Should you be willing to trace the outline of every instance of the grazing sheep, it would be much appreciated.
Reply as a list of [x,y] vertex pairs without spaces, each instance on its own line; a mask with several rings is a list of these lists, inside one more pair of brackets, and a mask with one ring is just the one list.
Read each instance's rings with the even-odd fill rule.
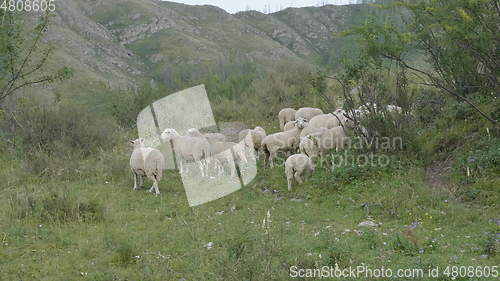
[[299,149],[300,153],[307,155],[313,162],[318,156],[317,150],[315,146],[314,140],[312,139],[311,135],[308,135],[300,140]]
[[296,110],[291,108],[285,108],[279,111],[278,117],[280,125],[280,129],[283,130],[286,123],[292,121],[296,120],[295,113],[296,115]]
[[134,185],[133,189],[136,190],[143,186],[143,177],[145,176],[153,181],[153,186],[149,189],[149,193],[154,191],[156,195],[160,195],[158,184],[162,177],[162,172],[165,167],[165,161],[163,155],[159,150],[145,146],[144,139],[141,138],[131,141],[134,149],[131,155],[130,160],[130,164],[131,170],[134,176]]
[[313,140],[319,156],[322,157],[326,154],[327,151],[334,148],[337,150],[342,149],[348,144],[350,140],[341,126],[330,129],[324,129],[320,132],[311,135],[311,139]]
[[[233,162],[233,156],[232,152],[234,151],[234,155],[236,159],[234,159],[236,163],[248,163],[244,149],[236,143],[232,142],[217,142],[210,144],[211,154],[215,161],[219,164],[218,166],[219,170],[219,174],[222,174],[223,164],[227,164],[231,165]],[[231,176],[235,176],[235,170],[231,168]]]
[[286,123],[283,129],[283,131],[288,131],[294,128],[295,126],[295,125],[294,121],[290,121]]
[[210,142],[208,143],[221,142],[225,142],[226,140],[226,136],[224,134],[220,133],[206,133],[208,134],[204,134],[204,137]]
[[248,130],[246,136],[245,134],[244,143],[249,147],[253,147],[256,152],[260,152],[263,139],[267,136],[265,135],[267,135],[265,130],[261,127],[258,126],[253,129]]
[[187,135],[191,136],[192,137],[202,137],[206,139],[209,143],[220,142],[225,142],[226,140],[226,136],[220,133],[212,133],[202,134],[199,130],[195,128],[192,128],[187,131]]
[[285,173],[287,178],[288,190],[291,191],[292,187],[292,182],[294,178],[298,184],[302,184],[303,182],[302,176],[304,179],[309,176],[314,172],[314,164],[308,156],[304,154],[295,154],[287,158],[285,165]]
[[302,130],[300,137],[301,139],[310,134],[318,132],[321,128],[326,128],[328,129],[336,127],[340,125],[339,120],[334,114],[330,113],[328,114],[323,114],[315,116],[310,120],[307,127]]
[[208,159],[211,155],[210,150],[210,144],[205,138],[199,137],[185,136],[181,136],[176,130],[171,128],[167,128],[161,135],[161,139],[165,142],[172,141],[174,149],[175,155],[181,160],[179,164],[179,168],[181,173],[185,172],[183,165],[183,161],[189,161],[198,162],[202,176],[205,176],[205,172],[208,163]]
[[316,127],[307,125],[309,126],[306,127],[302,130],[300,135],[300,139],[304,138],[310,135],[318,132],[325,128],[321,127]]
[[332,114],[339,120],[341,124],[345,124],[348,120],[347,115],[348,117],[348,113],[344,110],[345,109],[339,108]]
[[295,120],[297,120],[300,118],[302,118],[308,121],[310,121],[313,117],[324,113],[323,112],[321,109],[316,108],[304,107],[305,108],[301,108],[295,112]]
[[276,156],[278,151],[294,152],[298,149],[301,130],[307,126],[307,122],[304,118],[300,118],[295,121],[295,128],[291,130],[283,132],[280,132],[266,136],[262,142],[262,150],[265,154],[265,158],[264,165],[266,165],[266,158],[272,168],[274,165],[274,159]]

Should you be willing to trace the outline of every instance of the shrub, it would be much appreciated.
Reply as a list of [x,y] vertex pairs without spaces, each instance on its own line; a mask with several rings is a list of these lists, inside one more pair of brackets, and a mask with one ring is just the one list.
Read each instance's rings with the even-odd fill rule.
[[54,105],[47,105],[39,104],[22,99],[19,99],[15,109],[3,115],[3,117],[0,121],[0,128],[9,133],[10,140],[22,146],[24,150],[31,152],[38,151],[45,152],[52,156],[54,154],[66,154],[70,151],[77,150],[87,155],[100,148],[108,147],[112,145],[115,139],[116,127],[115,123],[100,116],[92,115],[77,105],[72,103],[58,103]]

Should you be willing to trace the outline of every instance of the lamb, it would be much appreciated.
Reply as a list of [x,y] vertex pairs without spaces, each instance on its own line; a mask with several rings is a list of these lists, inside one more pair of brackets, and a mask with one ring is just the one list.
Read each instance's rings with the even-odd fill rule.
[[316,108],[304,107],[305,108],[301,108],[295,112],[295,120],[297,120],[300,118],[302,118],[306,120],[306,121],[310,121],[313,117],[324,113],[323,112],[321,109]]
[[262,141],[266,136],[266,131],[261,127],[257,126],[252,131],[251,129],[247,131],[247,133],[244,138],[245,145],[249,147],[253,147],[256,152],[257,150],[257,152],[261,150]]
[[143,186],[143,177],[145,176],[153,181],[153,186],[149,189],[149,193],[154,191],[156,195],[160,195],[158,184],[162,177],[162,173],[165,166],[165,161],[163,155],[159,150],[145,146],[145,140],[141,138],[131,141],[134,149],[131,155],[130,160],[130,164],[131,170],[134,176],[134,185],[133,189],[136,190]]
[[330,129],[324,129],[320,132],[311,135],[311,138],[314,142],[315,147],[319,156],[322,157],[326,154],[327,151],[334,148],[338,151],[339,149],[343,149],[348,144],[350,140],[341,126]]
[[175,154],[180,161],[179,166],[180,172],[183,173],[184,172],[183,161],[191,161],[198,162],[200,169],[202,177],[204,177],[208,162],[208,159],[211,155],[209,142],[205,138],[188,136],[181,136],[176,130],[171,128],[167,128],[161,135],[161,139],[165,142],[173,141],[172,142]]
[[295,113],[296,115],[296,110],[291,108],[285,108],[279,111],[278,117],[280,125],[280,129],[283,130],[286,123],[292,121],[296,120]]
[[283,129],[283,131],[288,131],[294,128],[295,126],[295,125],[294,121],[290,121],[286,123]]
[[187,135],[191,136],[192,137],[201,137],[206,138],[209,143],[221,142],[225,142],[226,140],[226,136],[220,133],[213,133],[201,134],[199,130],[195,128],[192,128],[187,131]]
[[264,165],[266,164],[266,158],[269,162],[271,167],[275,167],[273,161],[276,156],[278,151],[292,152],[296,151],[299,145],[299,140],[300,134],[303,128],[307,127],[307,122],[304,118],[300,118],[295,121],[295,128],[291,130],[283,132],[280,132],[266,136],[262,142],[262,150],[265,154],[265,158]]
[[295,154],[287,158],[285,165],[285,173],[287,178],[288,190],[291,191],[292,187],[292,181],[294,178],[299,185],[303,183],[302,177],[308,177],[313,173],[315,168],[313,163],[307,155],[303,154]]
[[299,147],[299,148],[300,153],[307,155],[313,162],[318,156],[317,149],[316,150],[315,144],[310,134],[300,140]]

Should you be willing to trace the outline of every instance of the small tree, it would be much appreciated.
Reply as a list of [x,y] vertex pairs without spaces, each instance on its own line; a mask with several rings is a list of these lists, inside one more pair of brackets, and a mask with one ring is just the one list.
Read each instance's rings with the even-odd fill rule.
[[[379,62],[385,59],[394,62],[399,66],[408,70],[423,85],[434,87],[468,104],[484,117],[494,124],[499,122],[480,109],[470,98],[471,94],[487,95],[500,93],[499,76],[500,53],[499,49],[500,35],[500,26],[497,21],[500,16],[500,0],[417,0],[413,1],[394,1],[391,5],[377,6],[381,8],[396,7],[402,8],[403,14],[408,17],[405,28],[400,28],[394,23],[377,24],[374,19],[369,19],[362,25],[354,27],[344,34],[358,35],[367,54]],[[410,61],[410,55],[416,53],[425,57],[431,69],[415,66]]]
[[[38,84],[49,83],[65,79],[71,76],[71,71],[68,67],[64,67],[53,73],[43,73],[43,68],[46,64],[53,49],[49,47],[42,46],[42,40],[47,30],[49,24],[49,20],[52,15],[48,12],[40,17],[39,21],[35,26],[31,34],[24,34],[22,31],[22,25],[17,15],[8,11],[4,11],[3,20],[0,30],[0,104],[9,96],[22,88]],[[31,38],[27,41],[23,38]]]

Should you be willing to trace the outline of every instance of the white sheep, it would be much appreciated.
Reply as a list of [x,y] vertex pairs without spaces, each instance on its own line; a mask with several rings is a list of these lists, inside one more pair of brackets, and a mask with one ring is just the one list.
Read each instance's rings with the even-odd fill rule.
[[339,120],[341,124],[346,124],[344,123],[348,122],[348,117],[347,119],[348,114],[344,109],[340,108],[333,113],[333,115]]
[[130,158],[130,164],[131,170],[134,176],[134,185],[133,189],[136,190],[143,186],[143,177],[145,176],[153,181],[153,186],[149,189],[149,193],[154,191],[156,195],[160,195],[158,184],[162,177],[162,173],[165,166],[165,161],[163,155],[159,150],[145,146],[144,139],[140,138],[132,141],[133,147],[134,148]]
[[283,128],[283,131],[287,131],[292,129],[296,126],[295,125],[294,121],[290,121],[288,122],[287,122]]
[[208,160],[211,155],[209,142],[205,138],[199,137],[185,136],[181,136],[176,130],[171,128],[167,128],[161,133],[161,138],[164,142],[168,142],[172,141],[173,146],[175,154],[179,160],[179,167],[181,174],[185,171],[183,163],[185,161],[189,161],[198,162],[202,176],[205,176],[205,171],[207,167],[209,161]]
[[251,147],[257,152],[261,151],[261,147],[263,139],[267,136],[266,131],[261,127],[258,126],[253,129],[249,129],[243,140],[246,146]]
[[318,156],[317,150],[315,146],[314,139],[313,141],[311,135],[309,135],[301,139],[299,145],[299,149],[300,153],[304,154],[311,158],[312,161],[314,161]]
[[296,112],[296,110],[291,108],[285,108],[279,111],[278,117],[281,131],[282,130],[284,130],[285,123],[296,120],[295,116]]
[[304,118],[300,118],[295,121],[295,128],[291,130],[283,132],[280,132],[266,136],[262,142],[262,150],[265,154],[265,158],[264,165],[266,164],[266,160],[269,162],[271,167],[274,167],[274,159],[276,156],[278,151],[290,152],[294,152],[298,149],[301,130],[307,126],[307,122]]
[[[234,161],[239,164],[243,164],[248,163],[245,152],[244,148],[236,143],[232,142],[217,142],[210,144],[210,147],[213,159],[220,165],[218,165],[219,171],[221,175],[224,164],[232,165],[233,161],[233,151],[235,157]],[[231,169],[231,176],[235,176],[235,169]]]
[[334,149],[339,150],[345,148],[345,146],[349,144],[350,139],[345,132],[344,128],[340,126],[330,129],[324,129],[317,133],[311,135],[311,139],[314,141],[315,147],[317,150],[317,155],[322,158],[329,150]]
[[287,178],[288,190],[291,191],[292,187],[292,182],[294,178],[298,184],[302,184],[304,179],[309,176],[313,173],[315,168],[313,162],[307,155],[303,154],[295,154],[287,158],[285,165],[285,173]]
[[300,137],[301,139],[307,136],[308,135],[318,132],[322,128],[326,128],[328,129],[336,127],[340,125],[339,120],[334,114],[330,113],[326,114],[321,114],[313,117],[309,122],[307,126],[304,130],[302,130]]
[[308,121],[310,121],[313,117],[324,113],[323,112],[321,109],[308,107],[303,107],[305,108],[301,108],[295,112],[295,120],[297,120],[300,118],[302,118]]
[[187,135],[194,137],[202,137],[206,139],[209,143],[220,142],[225,142],[226,140],[226,136],[220,133],[209,133],[203,134],[196,128],[192,128],[187,131]]

